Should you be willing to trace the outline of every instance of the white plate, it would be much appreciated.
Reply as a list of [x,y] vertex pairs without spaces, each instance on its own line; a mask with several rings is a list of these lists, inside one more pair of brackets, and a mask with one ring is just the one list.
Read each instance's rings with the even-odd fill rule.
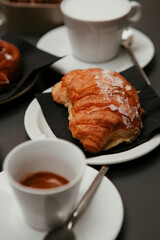
[[[77,237],[76,240],[90,240],[88,239],[97,240],[112,240],[116,238],[122,226],[124,213],[123,212],[123,206],[121,198],[119,193],[113,184],[108,178],[104,177],[95,195],[93,200],[86,211],[83,213],[75,225],[74,228]],[[27,226],[24,221],[20,210],[17,204],[14,196],[5,178],[5,172],[0,173],[0,224],[1,228],[0,233],[0,240],[42,240],[46,233],[36,231]],[[80,189],[78,199],[82,196],[97,173],[97,171],[90,167],[86,166],[86,170]]]
[[[82,68],[83,69],[93,67],[99,67],[105,69],[111,69],[119,72],[124,70],[132,66],[133,66],[133,62],[125,49],[121,49],[117,57],[112,60],[107,62],[94,64],[81,61],[77,59],[73,56],[71,47],[66,28],[65,26],[62,26],[50,31],[40,38],[37,44],[37,47],[45,51],[60,57],[66,56],[53,64],[52,67],[58,72],[65,74],[70,70]],[[133,38],[132,49],[137,59],[142,67],[146,66],[150,62],[154,55],[155,51],[154,46],[151,40],[145,35],[139,31],[133,28]]]
[[[115,164],[133,160],[144,155],[148,153],[157,147],[160,143],[160,134],[158,134],[148,141],[136,147],[124,152],[112,154],[108,154],[100,156],[89,158],[86,159],[86,163],[89,164],[96,165]],[[44,117],[39,104],[37,100],[35,98],[28,107],[25,114],[24,121],[24,125],[27,133],[29,137],[33,140],[44,138],[54,138],[56,137],[49,127]],[[49,89],[44,92],[48,92],[52,90],[51,89]]]

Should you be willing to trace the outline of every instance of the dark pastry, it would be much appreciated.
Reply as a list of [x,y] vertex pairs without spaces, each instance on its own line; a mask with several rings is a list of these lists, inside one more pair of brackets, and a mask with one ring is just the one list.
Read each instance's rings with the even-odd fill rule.
[[7,42],[0,39],[0,93],[5,92],[11,89],[18,80],[19,80],[21,72],[21,58],[20,53],[17,47],[12,44]]

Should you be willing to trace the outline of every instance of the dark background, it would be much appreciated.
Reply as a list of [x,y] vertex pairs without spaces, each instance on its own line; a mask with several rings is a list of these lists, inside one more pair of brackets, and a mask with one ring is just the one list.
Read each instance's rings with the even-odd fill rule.
[[[111,166],[107,174],[108,178],[112,181],[119,191],[121,195],[124,205],[124,222],[117,240],[160,240],[160,160],[160,146],[150,153],[136,160]],[[1,105],[0,106],[0,170],[2,170],[2,164],[7,153],[18,144],[23,142],[29,139],[24,128],[24,114],[29,104],[34,97],[34,94],[42,91],[53,85],[53,79],[62,77],[58,74],[48,69],[41,71],[39,80],[33,88],[21,97],[11,102]],[[140,30],[148,36],[153,41],[156,52],[154,57],[148,66],[144,69],[150,80],[152,86],[156,93],[160,96],[160,18],[160,1],[156,0],[141,0],[140,2],[143,6],[143,16],[139,23],[135,27]],[[30,41],[35,44],[38,39],[38,36],[33,37],[25,36]],[[0,27],[0,34],[4,32],[4,27]],[[101,166],[93,166],[98,170]]]

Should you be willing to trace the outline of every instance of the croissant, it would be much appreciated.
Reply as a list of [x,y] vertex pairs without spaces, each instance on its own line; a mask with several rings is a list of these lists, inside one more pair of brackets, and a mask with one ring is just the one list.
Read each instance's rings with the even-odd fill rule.
[[9,90],[9,89],[13,87],[14,83],[19,79],[21,72],[21,58],[20,53],[17,47],[12,44],[7,42],[0,39],[0,92],[4,92]]
[[142,126],[142,118],[145,114],[145,111],[141,108],[138,95],[134,87],[129,84],[125,78],[115,71],[109,70],[105,70],[98,68],[91,68],[85,70],[81,69],[72,71],[63,76],[61,81],[54,85],[52,89],[52,94],[53,100],[60,104],[64,104],[64,106],[68,108],[69,116],[69,129],[71,130],[73,138],[79,139],[86,150],[93,153],[97,153],[103,150],[107,150],[123,142],[130,143],[139,137]]

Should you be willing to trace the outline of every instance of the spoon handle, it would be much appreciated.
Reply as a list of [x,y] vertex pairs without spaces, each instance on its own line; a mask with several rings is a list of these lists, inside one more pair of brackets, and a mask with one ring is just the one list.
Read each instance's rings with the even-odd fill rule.
[[108,170],[110,168],[106,166],[102,166],[99,172],[96,176],[88,189],[81,199],[71,216],[68,224],[68,229],[71,229],[76,219],[80,212],[86,208],[91,200],[99,185],[102,180],[103,177]]
[[144,71],[139,64],[134,54],[133,53],[133,52],[129,46],[122,45],[128,50],[128,51],[136,66],[139,71],[144,79],[147,83],[149,85],[151,85],[150,81]]

